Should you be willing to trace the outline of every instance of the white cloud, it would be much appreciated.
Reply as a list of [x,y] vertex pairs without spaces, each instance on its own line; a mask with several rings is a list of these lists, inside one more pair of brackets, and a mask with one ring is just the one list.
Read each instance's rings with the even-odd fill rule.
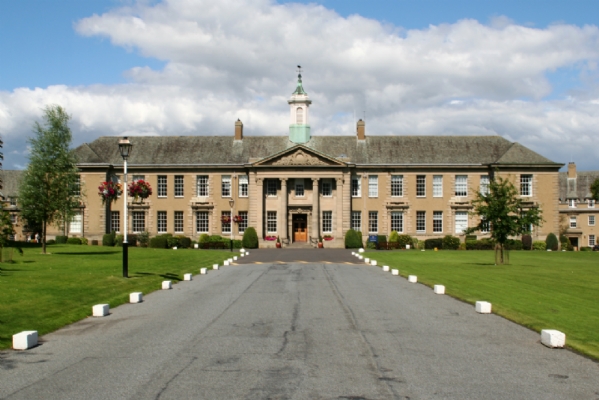
[[[590,139],[599,121],[597,73],[599,54],[599,29],[595,26],[554,25],[540,29],[517,25],[506,17],[495,17],[488,26],[472,19],[415,30],[405,30],[356,15],[344,18],[320,5],[280,4],[265,0],[236,0],[210,1],[169,0],[155,5],[142,2],[80,20],[75,26],[80,35],[106,37],[115,45],[124,47],[167,62],[163,71],[140,67],[125,72],[131,83],[122,85],[73,87],[59,86],[31,90],[22,88],[0,93],[0,131],[6,140],[16,143],[29,131],[33,120],[40,118],[42,108],[51,102],[63,105],[72,115],[76,145],[103,135],[137,134],[164,135],[233,135],[233,122],[240,117],[249,135],[285,134],[289,118],[286,100],[295,87],[294,65],[304,65],[304,86],[312,98],[311,123],[313,134],[353,134],[355,117],[361,118],[366,111],[368,134],[468,134],[499,134],[523,144],[558,162],[576,161],[580,165],[598,169],[595,163],[598,154]],[[565,67],[579,73],[584,86],[571,91],[567,100],[546,100],[553,90],[545,74]]]

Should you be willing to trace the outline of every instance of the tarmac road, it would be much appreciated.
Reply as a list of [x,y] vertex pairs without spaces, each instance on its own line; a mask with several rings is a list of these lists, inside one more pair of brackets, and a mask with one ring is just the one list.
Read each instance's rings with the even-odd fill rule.
[[[384,272],[378,267],[356,264],[347,251],[311,250],[302,258],[319,257],[324,262],[268,262],[274,257],[296,257],[288,250],[277,253],[258,251],[239,261],[258,263],[229,266],[175,285],[173,290],[155,292],[146,296],[142,304],[127,304],[111,310],[111,315],[103,318],[90,318],[43,337],[42,345],[27,351],[0,352],[0,399],[403,399],[599,399],[599,364],[566,350],[550,350],[539,343],[540,335],[494,315],[478,315],[472,306],[442,295],[434,295],[431,289]],[[336,263],[331,259],[348,256]]]

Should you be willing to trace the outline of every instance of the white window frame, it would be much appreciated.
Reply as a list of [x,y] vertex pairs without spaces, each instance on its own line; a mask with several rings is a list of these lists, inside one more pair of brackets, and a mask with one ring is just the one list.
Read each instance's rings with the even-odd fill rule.
[[119,233],[120,233],[120,211],[111,211],[111,232],[113,231]]
[[[232,218],[231,211],[221,211],[221,233],[224,234],[231,234],[232,224]],[[225,217],[228,216],[230,222],[226,223],[222,221],[222,217]]]
[[278,186],[277,180],[271,178],[266,180],[266,195],[269,197],[275,197],[277,196]]
[[576,199],[567,199],[569,208],[577,208],[577,203]]
[[403,175],[391,175],[391,197],[403,197]]
[[417,175],[416,178],[416,197],[420,197],[421,198],[426,197],[426,175]]
[[184,233],[184,212],[182,211],[174,211],[174,232],[177,233]]
[[329,179],[323,179],[322,182],[322,188],[321,192],[323,197],[332,197],[332,181]]
[[357,175],[355,175],[351,177],[351,183],[352,197],[361,197],[361,177]]
[[305,186],[304,179],[302,178],[295,178],[295,197],[301,197],[301,198],[305,197]]
[[369,233],[374,234],[374,233],[378,233],[378,211],[369,211],[368,213],[369,217],[369,221],[368,225]]
[[221,197],[224,198],[228,198],[232,197],[231,182],[232,182],[231,177],[231,175],[221,175]]
[[267,234],[276,234],[277,232],[277,212],[275,211],[267,211],[267,230],[266,228]]
[[443,197],[443,175],[433,175],[433,197],[434,197],[438,198]]
[[197,197],[208,197],[209,195],[209,176],[207,175],[197,175],[196,178],[196,193]]
[[356,231],[362,231],[361,222],[361,211],[352,211],[351,218],[351,229],[355,230]]
[[[131,177],[132,182],[136,182],[140,180],[144,180],[145,182],[145,175],[132,175],[132,179]],[[120,183],[120,180],[119,181]]]
[[76,196],[80,196],[81,194],[81,176],[79,175],[77,175],[75,180],[73,183],[73,195]]
[[9,197],[9,205],[12,206],[17,206],[17,198],[15,197]]
[[[167,193],[168,181],[167,175],[158,175],[157,178],[157,197],[160,198],[165,198],[167,197]],[[136,181],[135,179],[134,182]]]
[[595,203],[596,203],[594,199],[588,199],[587,208],[595,208]]
[[72,233],[77,234],[81,234],[83,231],[83,216],[81,211],[76,211],[73,215],[69,223],[69,232]]
[[238,215],[244,219],[242,221],[237,223],[238,227],[238,230],[239,234],[243,234],[247,228],[248,226],[248,212],[246,211],[240,211],[239,210]]
[[158,211],[157,214],[157,233],[161,234],[164,233],[168,232],[168,222],[167,211]]
[[592,247],[596,245],[596,238],[594,234],[590,234],[588,237],[588,243],[589,247]]
[[484,216],[481,216],[481,233],[486,234],[490,232],[490,222],[485,220]]
[[464,211],[456,211],[455,214],[455,233],[458,234],[463,234],[464,232],[468,227],[468,212]]
[[595,215],[589,215],[588,218],[588,225],[591,226],[595,226]]
[[378,197],[378,175],[369,175],[368,178],[368,191],[369,197],[373,198]]
[[433,211],[433,233],[443,233],[443,211]]
[[577,228],[577,217],[575,216],[570,216],[569,219],[570,220],[569,227],[573,229],[576,228]]
[[174,190],[175,198],[180,198],[184,197],[184,176],[182,175],[175,175],[174,178]]
[[490,180],[490,176],[488,175],[481,175],[480,178],[480,182],[479,191],[482,195],[487,196],[489,193]]
[[143,211],[132,211],[132,229],[133,233],[140,233],[144,231],[145,231],[146,221],[145,216],[145,212]]
[[426,211],[416,211],[416,232],[419,233],[426,233]]
[[249,179],[248,175],[240,175],[238,184],[239,186],[239,197],[248,197],[249,195]]
[[520,193],[521,197],[531,197],[533,194],[533,175],[531,174],[521,174],[520,177]]
[[403,216],[403,212],[399,211],[392,211],[391,214],[391,231],[395,231],[399,233],[403,233],[404,225]]
[[468,195],[468,176],[466,175],[456,175],[455,178],[455,196],[458,197],[467,197]]
[[332,211],[323,211],[322,214],[322,232],[325,233],[332,233],[333,231],[333,223],[332,225],[333,220],[332,215]]
[[[210,219],[208,211],[196,211],[196,233],[209,233],[209,219]],[[206,229],[201,229],[204,228]]]

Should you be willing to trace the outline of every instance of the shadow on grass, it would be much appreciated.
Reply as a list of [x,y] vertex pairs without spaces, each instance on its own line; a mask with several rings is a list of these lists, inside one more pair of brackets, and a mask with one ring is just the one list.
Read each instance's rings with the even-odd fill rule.
[[144,272],[137,272],[131,277],[140,276],[159,276],[165,279],[175,280],[178,281],[182,281],[182,280],[177,274],[171,273],[160,274]]
[[70,255],[74,256],[85,255],[104,255],[119,254],[123,252],[119,251],[103,251],[101,252],[55,252],[52,254],[61,255]]
[[462,263],[465,265],[471,265],[488,266],[502,266],[500,265],[496,265],[495,263],[491,262],[487,263]]

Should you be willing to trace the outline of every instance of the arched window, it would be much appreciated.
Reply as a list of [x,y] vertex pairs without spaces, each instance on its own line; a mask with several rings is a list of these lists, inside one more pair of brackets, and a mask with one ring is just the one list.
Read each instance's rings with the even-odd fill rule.
[[296,124],[303,124],[303,108],[299,107],[298,107],[296,111]]

